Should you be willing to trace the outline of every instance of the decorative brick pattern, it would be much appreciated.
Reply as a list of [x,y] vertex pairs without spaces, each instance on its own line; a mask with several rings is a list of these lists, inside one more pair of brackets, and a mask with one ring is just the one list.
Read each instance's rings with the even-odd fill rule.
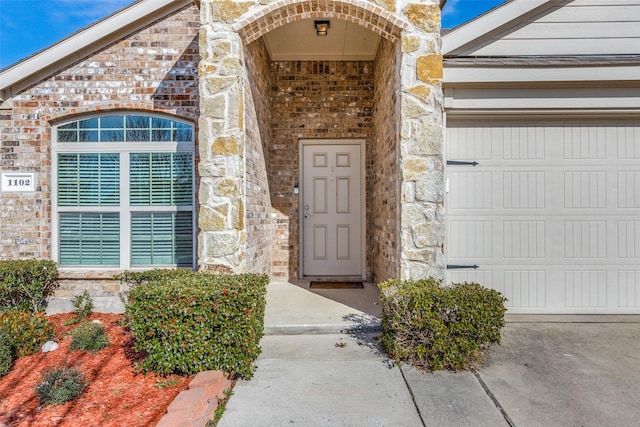
[[374,32],[388,40],[396,40],[402,31],[407,28],[409,24],[399,16],[391,13],[382,7],[368,1],[356,0],[349,1],[333,0],[328,1],[320,0],[304,0],[300,1],[280,0],[260,9],[253,11],[236,22],[233,27],[239,34],[244,43],[250,43],[276,28],[294,21],[311,18],[337,19],[355,23]]
[[[170,114],[194,121],[199,117],[198,79],[197,70],[199,59],[198,35],[200,22],[198,9],[192,5],[162,19],[106,48],[47,78],[14,96],[12,109],[0,110],[0,170],[5,171],[34,172],[37,180],[36,192],[23,194],[3,192],[0,196],[0,259],[50,258],[52,254],[51,193],[51,127],[62,120],[71,120],[76,115],[113,110],[140,110]],[[68,295],[85,288],[90,290],[94,296],[118,296],[119,286],[109,279],[113,272],[106,273],[86,271],[67,278],[63,273],[59,295]]]

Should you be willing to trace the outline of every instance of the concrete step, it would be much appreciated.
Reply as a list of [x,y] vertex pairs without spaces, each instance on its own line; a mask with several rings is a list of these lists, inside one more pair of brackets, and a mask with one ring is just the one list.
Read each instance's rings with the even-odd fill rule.
[[370,283],[365,283],[363,289],[309,289],[309,281],[292,282],[280,282],[274,281],[268,285],[266,298],[267,302],[265,317],[265,335],[333,334],[346,333],[356,334],[376,332],[380,330],[381,320],[381,310],[377,285]]

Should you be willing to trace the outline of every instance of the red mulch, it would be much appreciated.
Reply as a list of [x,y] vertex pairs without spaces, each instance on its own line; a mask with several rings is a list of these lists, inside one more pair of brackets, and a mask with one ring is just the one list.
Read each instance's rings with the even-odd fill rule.
[[[68,313],[48,317],[56,326],[58,349],[48,353],[39,353],[16,360],[10,372],[0,379],[0,422],[12,426],[27,426],[32,427],[45,426],[66,427],[89,426],[153,426],[157,424],[169,405],[179,392],[187,388],[192,377],[176,376],[163,377],[152,374],[134,374],[133,361],[126,356],[131,354],[131,338],[120,324],[123,315],[107,314],[93,314],[88,320],[100,320],[109,334],[109,346],[95,353],[69,350],[71,339],[66,333],[79,325],[64,326],[63,322],[73,315]],[[65,367],[78,367],[84,372],[90,384],[79,398],[66,404],[53,406],[41,406],[34,388],[42,379],[44,371],[51,368]],[[158,385],[172,379],[178,380],[175,385],[159,388]]]

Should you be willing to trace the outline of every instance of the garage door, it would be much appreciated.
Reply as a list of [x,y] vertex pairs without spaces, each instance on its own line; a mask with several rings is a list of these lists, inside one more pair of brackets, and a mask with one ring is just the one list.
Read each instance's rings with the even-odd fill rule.
[[452,282],[475,281],[500,291],[508,298],[509,313],[640,313],[640,123],[612,121],[542,122],[516,123],[505,121],[487,123],[452,122],[448,124],[446,145],[447,167],[447,279]]

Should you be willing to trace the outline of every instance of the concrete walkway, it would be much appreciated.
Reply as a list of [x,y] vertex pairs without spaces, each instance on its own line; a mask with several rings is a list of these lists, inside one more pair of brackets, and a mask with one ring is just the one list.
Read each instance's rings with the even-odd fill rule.
[[359,290],[308,290],[307,284],[271,283],[268,290],[265,323],[266,334],[261,343],[263,351],[257,362],[258,368],[252,381],[238,381],[219,426],[490,426],[622,426],[639,425],[640,413],[640,316],[577,316],[573,317],[529,316],[509,316],[501,346],[495,346],[477,372],[447,372],[425,373],[406,366],[394,366],[377,348],[380,309],[376,287],[371,285]]

